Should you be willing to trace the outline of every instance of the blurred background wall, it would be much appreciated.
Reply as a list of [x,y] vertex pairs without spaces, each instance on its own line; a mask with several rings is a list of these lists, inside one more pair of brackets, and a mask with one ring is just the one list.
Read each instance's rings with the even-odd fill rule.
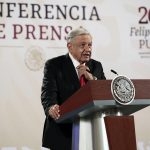
[[[112,79],[116,76],[110,72],[110,68],[116,70],[120,75],[124,75],[132,79],[150,79],[150,3],[146,0],[138,1],[140,0],[81,0],[67,0],[63,1],[57,0],[32,0],[28,1],[24,0],[0,0],[0,150],[41,150],[41,142],[43,125],[45,116],[41,104],[40,93],[43,75],[43,68],[46,60],[59,55],[67,53],[66,42],[66,35],[73,29],[83,25],[93,36],[93,58],[102,62],[107,79]],[[135,119],[138,150],[150,150],[150,116],[149,118],[150,108],[148,107],[134,114]]]

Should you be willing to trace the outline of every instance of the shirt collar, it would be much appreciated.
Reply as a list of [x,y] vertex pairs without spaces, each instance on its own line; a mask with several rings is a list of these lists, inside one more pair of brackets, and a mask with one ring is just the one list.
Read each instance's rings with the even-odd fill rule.
[[76,67],[80,65],[80,64],[72,55],[69,51],[69,57],[70,57],[75,68],[78,68]]

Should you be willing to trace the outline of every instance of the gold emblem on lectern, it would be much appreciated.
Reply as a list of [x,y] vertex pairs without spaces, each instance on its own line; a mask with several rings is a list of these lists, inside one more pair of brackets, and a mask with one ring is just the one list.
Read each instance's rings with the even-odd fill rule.
[[131,103],[134,99],[135,95],[135,89],[133,84],[131,80],[124,76],[117,76],[113,81],[112,79],[111,87],[111,91],[114,98],[117,102],[123,105],[127,105]]
[[44,65],[45,61],[45,57],[44,52],[41,48],[42,47],[34,46],[32,47],[30,47],[27,51],[25,55],[25,63],[28,68],[33,71],[37,71],[41,69]]

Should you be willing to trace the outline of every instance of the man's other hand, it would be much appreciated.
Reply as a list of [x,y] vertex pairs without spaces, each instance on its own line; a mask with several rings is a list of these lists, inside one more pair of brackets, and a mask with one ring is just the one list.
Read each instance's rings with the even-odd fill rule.
[[49,110],[49,115],[55,120],[59,119],[60,115],[60,108],[58,104],[54,104],[56,105],[52,105]]

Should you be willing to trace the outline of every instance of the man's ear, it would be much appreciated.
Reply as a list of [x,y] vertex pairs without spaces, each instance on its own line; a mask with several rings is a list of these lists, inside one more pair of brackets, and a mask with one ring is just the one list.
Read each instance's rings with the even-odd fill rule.
[[72,48],[72,47],[71,43],[67,43],[67,47],[69,50],[70,52]]

